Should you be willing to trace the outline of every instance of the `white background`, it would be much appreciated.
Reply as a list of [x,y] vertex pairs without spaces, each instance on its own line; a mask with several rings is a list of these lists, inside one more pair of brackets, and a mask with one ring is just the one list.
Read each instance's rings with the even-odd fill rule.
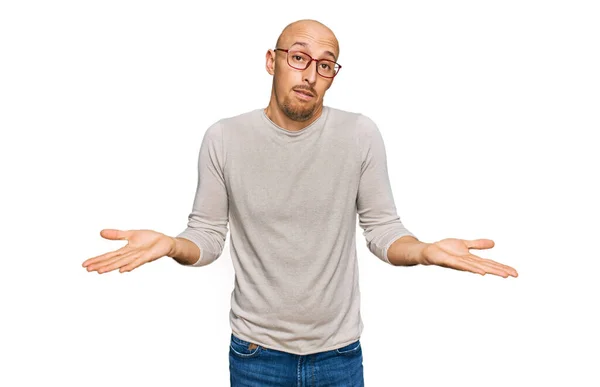
[[598,249],[598,132],[600,128],[600,14],[594,1],[429,1],[399,2],[367,1],[356,7],[346,2],[106,1],[3,1],[0,6],[1,252],[0,386],[228,386],[229,305],[234,276],[228,241],[220,259],[205,268],[187,268],[166,257],[125,274],[87,272],[80,264],[88,258],[117,249],[127,242],[101,239],[101,228],[152,229],[174,236],[185,228],[196,188],[198,150],[205,130],[217,120],[268,105],[272,79],[265,70],[265,55],[285,25],[300,18],[315,18],[332,28],[340,41],[342,70],[325,97],[325,105],[369,115],[379,126],[386,144],[389,171],[398,212],[405,225],[423,241],[431,242],[448,237],[494,239],[495,248],[474,253],[516,267],[519,278],[485,276],[438,267],[391,267],[368,252],[361,229],[357,229],[362,297],[364,373],[367,386],[599,386]]

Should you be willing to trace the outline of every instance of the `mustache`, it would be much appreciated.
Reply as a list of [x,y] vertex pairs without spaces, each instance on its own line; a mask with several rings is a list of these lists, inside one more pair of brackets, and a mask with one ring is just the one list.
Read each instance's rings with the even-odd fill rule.
[[317,96],[317,94],[315,90],[308,86],[304,85],[299,85],[301,86],[294,87],[293,90],[304,90],[309,92],[315,96]]

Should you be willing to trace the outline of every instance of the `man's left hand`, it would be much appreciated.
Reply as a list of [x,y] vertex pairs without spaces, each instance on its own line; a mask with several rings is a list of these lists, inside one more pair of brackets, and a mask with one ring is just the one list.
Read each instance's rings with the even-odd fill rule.
[[425,265],[435,265],[459,270],[468,271],[484,275],[488,273],[507,278],[509,275],[517,278],[518,274],[514,268],[499,263],[489,259],[485,259],[470,253],[469,249],[488,249],[494,247],[494,242],[489,239],[466,240],[453,238],[447,238],[434,243],[428,244],[424,249],[421,263]]

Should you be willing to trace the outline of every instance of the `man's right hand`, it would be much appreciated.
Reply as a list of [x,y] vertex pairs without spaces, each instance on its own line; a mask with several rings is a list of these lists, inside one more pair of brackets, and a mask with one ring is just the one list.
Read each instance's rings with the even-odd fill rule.
[[82,266],[87,268],[88,272],[96,270],[99,274],[111,271],[117,269],[121,272],[130,271],[146,263],[168,255],[175,249],[175,239],[164,234],[151,230],[126,230],[104,229],[99,233],[103,238],[113,240],[127,240],[128,244],[117,250],[94,257],[83,262]]

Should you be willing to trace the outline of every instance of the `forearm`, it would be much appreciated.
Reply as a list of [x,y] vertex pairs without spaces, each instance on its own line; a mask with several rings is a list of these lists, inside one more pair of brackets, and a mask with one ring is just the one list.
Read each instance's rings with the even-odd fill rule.
[[422,242],[411,236],[403,236],[393,242],[388,249],[387,254],[388,259],[393,266],[413,266],[419,264],[425,264],[423,250],[430,244]]
[[200,250],[198,246],[193,242],[187,239],[183,238],[176,237],[171,239],[173,239],[173,243],[171,251],[168,255],[179,263],[185,265],[191,265],[197,262],[200,257]]

